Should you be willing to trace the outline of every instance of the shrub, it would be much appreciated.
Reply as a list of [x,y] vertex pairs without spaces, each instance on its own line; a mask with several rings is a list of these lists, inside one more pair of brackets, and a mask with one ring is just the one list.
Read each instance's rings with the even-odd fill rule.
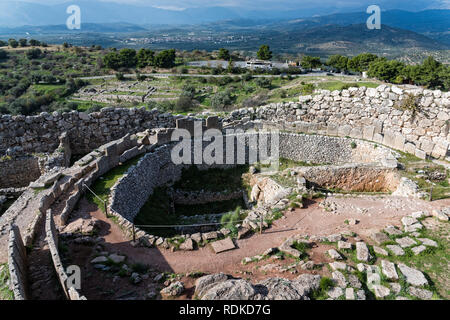
[[238,207],[234,212],[230,212],[226,214],[221,217],[221,223],[224,228],[227,228],[233,232],[237,232],[237,230],[236,226],[243,218],[240,207]]
[[396,106],[400,109],[403,110],[407,110],[411,111],[414,115],[420,108],[419,101],[420,103],[421,96],[414,96],[413,94],[409,93],[400,101],[400,103]]
[[124,74],[119,72],[115,74],[117,80],[121,81],[125,80]]
[[301,89],[302,95],[308,95],[313,94],[315,88],[314,84],[308,83],[306,84],[304,84]]

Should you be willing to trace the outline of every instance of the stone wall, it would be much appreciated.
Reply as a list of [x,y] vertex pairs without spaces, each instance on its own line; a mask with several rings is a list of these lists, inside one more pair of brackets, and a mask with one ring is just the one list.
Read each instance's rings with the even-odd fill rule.
[[11,285],[15,300],[28,300],[27,275],[27,257],[26,250],[21,237],[19,229],[16,225],[11,225],[9,237],[8,252],[8,262]]
[[22,154],[52,152],[58,148],[60,136],[65,132],[67,133],[72,153],[76,155],[89,153],[94,149],[108,142],[122,137],[128,133],[134,133],[148,129],[164,127],[175,127],[175,117],[169,114],[163,114],[155,110],[117,108],[103,108],[101,111],[89,114],[75,111],[67,113],[42,113],[36,116],[18,116],[4,115],[0,116],[0,155],[5,154],[8,148],[16,148]]
[[280,148],[279,152],[281,158],[285,158],[300,162],[300,161],[309,162],[317,164],[334,164],[357,163],[384,163],[386,159],[393,158],[393,151],[381,146],[376,146],[372,143],[360,140],[346,138],[317,135],[280,132],[280,141],[279,139]]
[[229,191],[214,192],[204,191],[189,191],[177,189],[173,191],[172,195],[173,197],[173,202],[176,204],[189,205],[204,204],[214,202],[224,201],[238,199],[243,197],[243,190]]
[[28,186],[29,182],[37,180],[40,176],[41,172],[39,164],[39,159],[34,156],[21,156],[23,157],[11,158],[5,158],[0,161],[0,189],[7,188],[18,188]]
[[65,294],[67,299],[72,300],[86,300],[85,296],[80,296],[77,290],[73,287],[67,287],[67,282],[68,276],[61,261],[61,259],[58,250],[58,236],[52,214],[50,209],[46,214],[45,229],[47,242],[52,259],[55,269],[57,275],[62,288]]
[[[444,158],[448,156],[448,150],[450,139],[449,131],[450,107],[450,93],[446,92],[425,90],[415,87],[406,90],[393,86],[382,85],[375,89],[362,87],[339,91],[321,91],[312,96],[301,96],[299,102],[276,103],[256,108],[240,109],[232,112],[228,118],[224,119],[225,125],[259,120],[278,124],[279,128],[300,132],[324,134],[335,136],[358,138],[376,142],[398,150],[413,154],[421,158],[429,156],[436,158]],[[409,95],[414,95],[419,102],[417,111],[404,110],[399,106]]]
[[[258,120],[275,122],[287,127],[295,126],[297,132],[311,132],[339,136],[348,136],[378,142],[390,147],[416,155],[422,158],[429,156],[440,158],[446,158],[450,141],[449,130],[449,121],[450,93],[426,90],[416,87],[401,89],[395,86],[380,85],[377,89],[360,87],[339,91],[320,91],[312,96],[301,96],[299,102],[278,103],[260,107],[236,110],[224,119],[224,124],[240,121]],[[183,117],[166,114],[162,114],[156,110],[113,108],[105,108],[98,112],[89,114],[75,111],[67,113],[42,113],[36,116],[19,116],[1,115],[0,120],[0,157],[10,148],[16,148],[21,154],[52,152],[57,149],[60,136],[66,132],[73,155],[85,154],[106,143],[128,134],[156,128],[175,128],[177,119]],[[419,102],[417,112],[401,109],[400,105],[410,94],[416,96]],[[217,125],[223,125],[219,118]]]
[[[176,142],[161,146],[145,155],[142,159],[118,180],[111,190],[110,201],[111,209],[118,213],[131,222],[136,216],[156,187],[171,185],[181,178],[182,169],[188,166],[184,164],[177,165],[173,163],[171,156],[172,149],[176,146]],[[279,156],[297,161],[310,161],[316,163],[323,163],[336,164],[362,162],[369,163],[377,162],[381,165],[385,159],[393,156],[391,151],[383,147],[376,147],[371,143],[359,140],[353,148],[351,143],[354,139],[321,136],[317,135],[296,134],[281,132],[279,136]],[[250,152],[261,149],[259,144],[264,140],[269,141],[266,146],[265,153],[270,155],[270,133],[263,132],[261,133],[250,133],[229,135],[224,137],[224,142],[229,137],[233,138],[234,147],[230,156],[233,160],[232,164],[225,164],[228,150],[224,144],[223,149],[223,164],[198,164],[197,167],[201,170],[217,167],[225,168],[239,164],[250,164]],[[238,156],[238,138],[242,143],[245,154],[242,162],[237,162]],[[194,160],[195,142],[191,143],[191,160]],[[203,152],[210,142],[205,141],[201,144]],[[254,158],[255,162],[261,159]],[[394,158],[395,168],[397,164]],[[257,135],[258,139],[254,139]]]

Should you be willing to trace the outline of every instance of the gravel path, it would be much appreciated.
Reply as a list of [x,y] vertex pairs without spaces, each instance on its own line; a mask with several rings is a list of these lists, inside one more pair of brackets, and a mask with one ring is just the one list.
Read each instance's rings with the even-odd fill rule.
[[[261,235],[256,234],[249,238],[237,241],[237,249],[216,255],[209,246],[190,252],[178,251],[174,252],[157,248],[136,248],[131,245],[129,240],[124,237],[119,227],[107,219],[103,213],[85,199],[81,200],[79,214],[87,215],[103,221],[100,234],[105,240],[105,248],[109,251],[124,254],[133,261],[147,264],[157,269],[169,272],[182,273],[194,271],[199,271],[211,273],[220,272],[234,272],[244,258],[262,254],[266,249],[279,246],[286,238],[294,234],[323,235],[328,235],[346,230],[354,231],[364,239],[374,230],[378,230],[390,224],[400,226],[401,217],[417,211],[450,206],[450,199],[432,202],[411,199],[387,197],[383,198],[376,197],[336,198],[332,197],[327,199],[337,204],[337,212],[325,212],[316,202],[305,208],[286,213],[286,217],[275,222],[273,226]],[[351,218],[361,221],[356,225],[349,226],[344,221]]]

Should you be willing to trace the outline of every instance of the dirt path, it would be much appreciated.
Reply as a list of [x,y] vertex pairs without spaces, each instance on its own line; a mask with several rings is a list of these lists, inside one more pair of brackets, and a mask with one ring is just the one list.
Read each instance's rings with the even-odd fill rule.
[[28,255],[28,276],[29,290],[32,300],[63,300],[65,297],[55,271],[48,245],[47,244],[45,232],[45,221],[43,218],[38,227],[38,231],[32,249]]
[[[292,212],[287,212],[284,219],[277,220],[271,228],[265,231],[262,235],[256,234],[247,239],[237,240],[237,249],[216,255],[209,246],[190,252],[178,251],[174,252],[158,248],[143,248],[131,246],[129,239],[124,237],[119,227],[107,219],[103,213],[85,199],[80,201],[80,211],[102,221],[100,234],[104,239],[104,247],[109,251],[124,254],[133,261],[147,264],[158,270],[177,273],[185,273],[195,271],[210,273],[221,272],[232,273],[241,262],[243,258],[262,254],[266,249],[279,246],[286,238],[294,234],[327,235],[346,230],[353,231],[363,238],[367,237],[372,230],[378,230],[390,224],[399,226],[401,217],[416,211],[432,209],[450,205],[450,199],[430,203],[418,200],[399,198],[379,198],[366,197],[362,198],[329,198],[337,204],[337,212],[326,212],[316,203],[312,204],[305,209],[298,209]],[[357,225],[349,226],[344,222],[351,217],[360,221]]]

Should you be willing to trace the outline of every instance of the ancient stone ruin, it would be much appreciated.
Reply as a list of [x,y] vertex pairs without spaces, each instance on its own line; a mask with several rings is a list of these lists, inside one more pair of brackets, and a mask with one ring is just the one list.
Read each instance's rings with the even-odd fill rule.
[[[57,113],[25,117],[4,115],[0,117],[0,211],[0,258],[8,262],[15,299],[30,299],[27,250],[41,236],[46,239],[61,288],[68,300],[85,299],[76,288],[67,286],[67,274],[60,256],[58,241],[80,199],[91,192],[92,185],[113,169],[133,160],[137,160],[113,185],[105,202],[106,214],[136,246],[195,250],[200,243],[210,243],[227,238],[230,231],[220,225],[206,230],[192,228],[189,232],[179,229],[183,242],[181,246],[175,246],[171,238],[153,234],[135,225],[135,218],[156,189],[162,187],[172,187],[171,200],[175,205],[202,204],[240,199],[245,203],[246,217],[237,225],[238,240],[270,226],[266,221],[273,220],[273,208],[284,208],[289,194],[312,194],[321,190],[329,190],[388,193],[403,197],[423,198],[428,195],[413,182],[400,175],[398,160],[402,153],[411,154],[423,159],[450,160],[449,145],[450,94],[416,88],[404,89],[383,85],[375,89],[359,88],[330,92],[324,90],[313,96],[302,96],[298,102],[271,104],[263,107],[235,110],[223,119],[213,115],[206,119],[165,114],[156,110],[107,108],[89,114],[81,112]],[[279,136],[279,157],[297,163],[305,163],[279,172],[265,172],[257,167],[260,158],[253,162],[247,157],[242,165],[250,166],[249,190],[226,190],[215,192],[184,192],[173,187],[182,177],[183,169],[188,169],[190,165],[172,163],[171,152],[176,144],[171,139],[172,134],[181,129],[193,130],[195,120],[202,123],[202,134],[208,129],[215,129],[236,141],[241,134],[247,155],[251,149],[261,150],[262,146],[252,142],[252,135],[267,136],[276,129]],[[308,294],[297,291],[302,288],[308,292],[317,285],[317,279],[309,278],[294,283],[300,289],[290,294],[303,298]],[[212,168],[229,168],[229,165],[203,165],[196,165],[200,173]],[[203,290],[198,287],[200,297],[212,297],[218,293],[211,288]],[[223,158],[237,158],[236,152],[223,149]],[[282,291],[275,291],[273,282],[266,282],[271,294],[282,295]],[[234,285],[228,276],[217,282],[222,286]],[[243,282],[239,284],[257,295],[252,285]],[[411,95],[415,105],[404,105]],[[228,134],[230,129],[243,131],[238,134]],[[235,243],[228,241],[224,248],[233,247]],[[201,146],[202,152],[209,144],[204,141]],[[220,243],[215,245],[218,252],[223,251]]]

